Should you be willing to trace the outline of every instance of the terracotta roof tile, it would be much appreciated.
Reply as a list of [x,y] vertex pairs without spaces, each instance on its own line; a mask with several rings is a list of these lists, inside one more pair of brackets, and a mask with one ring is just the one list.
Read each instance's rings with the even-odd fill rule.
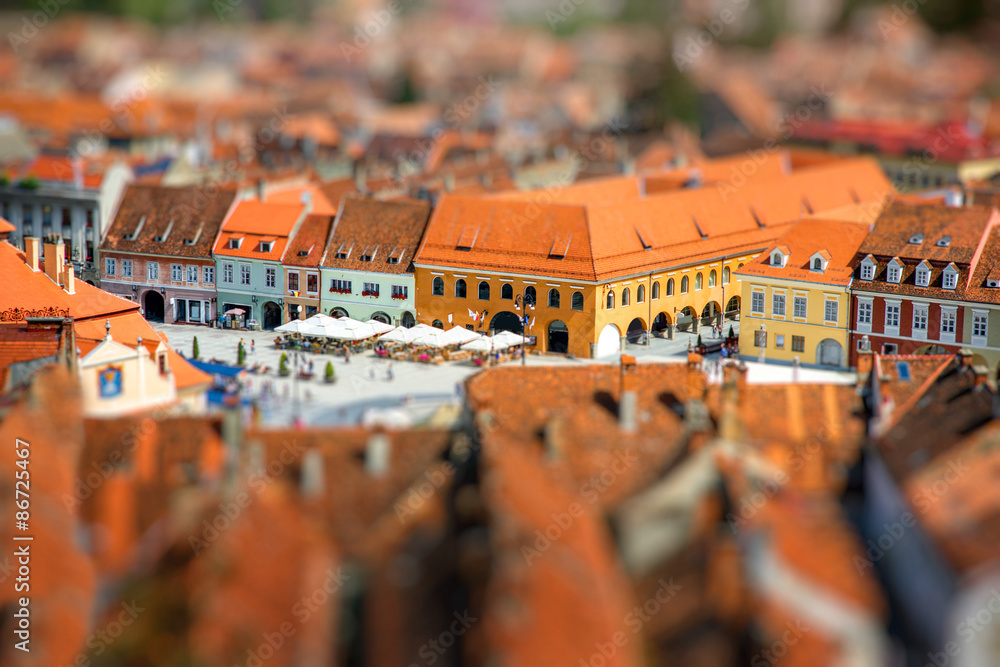
[[[256,200],[246,200],[239,203],[223,226],[213,252],[217,255],[275,261],[281,261],[290,236],[306,210],[301,204],[280,204],[267,202],[263,203]],[[260,251],[260,241],[276,239],[271,251]],[[243,239],[239,248],[228,248],[230,239]]]
[[326,247],[326,243],[335,218],[333,216],[317,214],[310,214],[304,220],[289,244],[282,261],[287,266],[312,267],[319,267]]
[[[335,229],[323,255],[322,267],[386,273],[411,273],[415,253],[426,228],[430,207],[428,203],[422,200],[382,201],[358,197],[344,199],[343,209],[335,225]],[[361,259],[367,252],[374,258],[370,262]],[[338,252],[347,254],[347,258],[337,258]]]
[[[809,219],[796,224],[776,241],[777,245],[785,248],[786,262],[785,267],[771,266],[769,253],[765,253],[735,272],[740,275],[758,276],[807,282],[847,286],[850,282],[853,272],[852,263],[859,247],[867,235],[869,226],[860,223]],[[812,271],[811,258],[819,252],[828,262],[824,271]]]

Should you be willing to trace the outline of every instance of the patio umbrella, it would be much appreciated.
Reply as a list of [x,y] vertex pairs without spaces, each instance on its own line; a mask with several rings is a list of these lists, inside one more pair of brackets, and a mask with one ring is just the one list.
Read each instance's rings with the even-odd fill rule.
[[283,333],[301,333],[312,325],[308,320],[292,320],[287,323],[279,326],[275,328],[275,331]]
[[461,344],[476,340],[482,337],[480,334],[460,326],[456,326],[446,332],[445,335],[452,344]]
[[388,342],[407,343],[412,343],[413,341],[426,333],[441,331],[426,324],[418,324],[410,328],[400,326],[381,336],[380,340]]
[[493,339],[497,343],[503,343],[507,346],[521,345],[525,344],[525,340],[524,336],[508,331],[501,331],[494,335]]
[[224,315],[242,315],[246,313],[246,310],[241,308],[232,308],[224,312]]
[[395,328],[390,325],[377,320],[371,319],[363,323],[371,326],[375,331],[377,336],[391,331]]
[[302,328],[301,333],[308,336],[339,338],[339,335],[347,330],[331,317],[329,321],[307,321],[305,326]]
[[442,348],[454,344],[448,337],[446,332],[432,327],[432,331],[424,333],[411,342],[416,345],[421,345],[438,348]]
[[478,338],[462,345],[462,349],[479,352],[492,352],[504,349],[509,346],[505,343],[497,343],[495,339],[488,336],[482,336]]

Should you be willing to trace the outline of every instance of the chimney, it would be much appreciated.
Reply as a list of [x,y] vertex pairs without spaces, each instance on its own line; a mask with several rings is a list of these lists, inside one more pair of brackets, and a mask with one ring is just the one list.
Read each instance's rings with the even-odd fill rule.
[[266,201],[266,180],[262,178],[258,179],[256,187],[257,195],[258,199],[262,203]]
[[300,493],[304,499],[314,499],[322,496],[325,490],[325,481],[324,458],[321,452],[315,448],[311,448],[304,453],[302,460],[300,476]]
[[62,284],[61,280],[63,272],[63,267],[65,263],[65,247],[61,235],[52,234],[44,244],[44,270],[47,276],[57,284]]
[[71,263],[67,262],[64,266],[61,283],[68,294],[75,294],[75,269]]
[[688,394],[688,400],[700,400],[704,397],[707,387],[705,376],[702,369],[703,359],[702,355],[694,352],[688,352],[687,388]]
[[41,242],[39,238],[35,237],[24,237],[24,245],[27,265],[34,271],[39,271],[40,263],[40,250]]
[[374,432],[369,435],[366,445],[365,454],[365,468],[366,472],[374,477],[382,477],[388,473],[391,451],[391,444],[387,435],[383,432]]
[[737,394],[737,398],[741,397],[745,392],[747,383],[747,367],[745,363],[741,361],[728,363],[723,366],[723,385],[735,390]]
[[455,187],[455,177],[453,173],[448,173],[444,175],[444,187],[446,192],[450,192],[454,191]]
[[862,338],[860,347],[858,351],[857,366],[857,373],[859,377],[859,381],[865,376],[871,373],[874,365],[874,354],[872,350],[869,338],[866,334]]
[[633,433],[637,430],[637,393],[635,387],[636,361],[634,356],[622,354],[620,364],[620,396],[618,409],[619,425],[622,431]]

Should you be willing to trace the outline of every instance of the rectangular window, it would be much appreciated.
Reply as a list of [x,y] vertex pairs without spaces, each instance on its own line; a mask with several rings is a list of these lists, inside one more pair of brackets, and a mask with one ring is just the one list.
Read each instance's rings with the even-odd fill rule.
[[928,310],[925,308],[914,307],[913,316],[913,329],[916,331],[926,331],[928,322]]
[[957,282],[957,274],[953,272],[945,272],[943,275],[943,287],[946,289],[955,289]]
[[158,281],[159,275],[159,266],[157,262],[147,262],[147,278],[149,282]]
[[287,275],[287,287],[289,291],[294,292],[299,291],[299,274],[296,272],[289,272]]
[[922,267],[917,269],[916,276],[916,284],[919,286],[928,286],[929,284],[930,272],[925,268]]
[[174,282],[179,282],[183,281],[184,267],[180,264],[171,264],[171,280]]
[[113,258],[106,258],[105,274],[107,275],[114,276],[116,273],[116,260]]
[[807,298],[803,296],[795,296],[793,300],[793,316],[797,318],[807,318]]
[[870,325],[872,322],[873,304],[869,302],[859,302],[858,307],[858,325]]
[[226,284],[233,284],[234,280],[234,264],[228,262],[223,264],[223,275],[222,282]]
[[198,267],[193,265],[187,265],[187,282],[192,283],[198,283]]
[[782,294],[774,294],[772,300],[772,316],[785,316],[785,296]]
[[363,287],[362,295],[365,296],[378,297],[380,290],[380,285],[376,283],[364,282]]
[[251,266],[248,264],[240,264],[240,284],[248,286],[251,285]]
[[900,283],[901,271],[898,266],[889,266],[888,271],[888,281],[892,283]]
[[782,334],[775,334],[775,347],[780,349],[784,349],[784,342],[785,336]]
[[764,293],[755,291],[752,294],[751,313],[759,315],[763,315],[764,311]]
[[866,280],[872,280],[874,277],[874,267],[871,263],[866,263],[861,265],[861,279]]
[[898,328],[900,320],[900,305],[887,305],[885,315],[885,327],[890,328]]
[[890,343],[884,343],[882,346],[882,355],[896,355],[898,351],[898,345]]
[[127,260],[122,260],[122,276],[131,278],[133,275],[133,260]]
[[214,278],[215,267],[205,266],[203,269],[203,283],[207,284],[211,284],[215,283]]
[[792,335],[792,352],[804,352],[805,348],[805,338],[802,336],[796,336]]
[[988,330],[988,313],[973,313],[973,321],[972,336],[975,338],[986,339]]
[[942,311],[941,320],[941,334],[954,334],[956,326],[956,312]]
[[264,285],[267,287],[273,287],[278,284],[278,269],[272,266],[264,266]]
[[766,331],[755,330],[754,335],[754,343],[755,347],[767,347],[767,335]]
[[391,288],[391,295],[393,299],[401,300],[405,300],[408,296],[408,286],[392,285]]
[[839,311],[839,304],[837,300],[827,299],[825,303],[824,321],[836,323],[838,319]]
[[314,294],[318,292],[318,281],[319,277],[318,274],[307,274],[307,292]]
[[331,279],[331,287],[329,291],[339,293],[348,294],[352,294],[352,281],[336,279]]

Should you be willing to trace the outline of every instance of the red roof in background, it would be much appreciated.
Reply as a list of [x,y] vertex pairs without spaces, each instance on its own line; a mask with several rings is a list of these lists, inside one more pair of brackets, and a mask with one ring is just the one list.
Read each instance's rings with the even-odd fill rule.
[[[291,233],[305,210],[301,204],[282,204],[252,200],[246,200],[239,203],[223,226],[213,252],[218,255],[274,261],[281,261]],[[258,251],[259,242],[276,239],[271,252]],[[243,241],[239,249],[228,248],[229,239],[242,237]]]
[[[287,247],[282,263],[287,266],[310,267],[318,267],[323,257],[326,245],[335,217],[330,215],[310,214],[305,219]],[[304,257],[301,253],[307,253]]]

